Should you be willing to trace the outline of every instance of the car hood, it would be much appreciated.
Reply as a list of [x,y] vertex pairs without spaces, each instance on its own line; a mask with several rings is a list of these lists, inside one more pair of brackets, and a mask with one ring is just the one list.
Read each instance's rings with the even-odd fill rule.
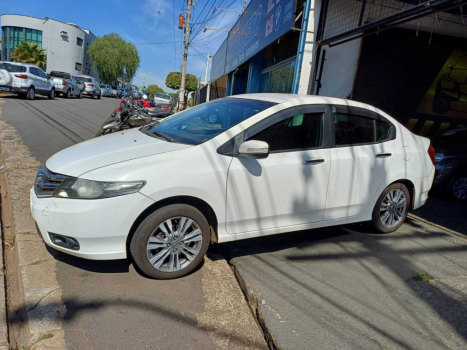
[[65,149],[57,153],[47,160],[46,165],[49,170],[55,173],[76,177],[92,170],[113,164],[130,160],[159,154],[178,150],[194,146],[190,145],[170,142],[149,136],[141,132],[137,128],[95,138],[78,144]]

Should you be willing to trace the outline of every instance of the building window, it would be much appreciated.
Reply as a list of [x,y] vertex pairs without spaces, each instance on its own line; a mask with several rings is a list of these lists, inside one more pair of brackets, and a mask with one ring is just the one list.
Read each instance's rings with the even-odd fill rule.
[[294,58],[293,60],[289,61],[263,72],[260,77],[260,87],[259,92],[280,93],[292,93],[292,88],[296,64],[296,59]]
[[83,39],[82,39],[78,37],[77,36],[76,44],[81,47],[83,46]]
[[26,38],[25,40],[29,42],[33,42],[38,44],[41,49],[42,47],[42,31],[35,30],[31,29],[27,29],[25,30],[26,34]]
[[[3,44],[2,51],[3,49],[2,56],[3,60],[10,61],[11,52],[19,45],[24,41],[32,42],[38,44],[42,50],[42,31],[19,27],[8,27],[4,26],[6,27],[2,27],[2,40]],[[6,46],[9,38],[9,46]],[[9,30],[9,35],[7,34]]]
[[77,62],[75,64],[75,70],[80,71],[82,70],[82,64]]

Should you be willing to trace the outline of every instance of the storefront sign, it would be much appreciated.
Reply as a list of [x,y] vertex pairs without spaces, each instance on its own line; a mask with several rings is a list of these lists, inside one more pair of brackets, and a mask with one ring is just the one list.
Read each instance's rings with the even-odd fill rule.
[[[225,63],[225,73],[229,73],[271,43],[290,30],[293,25],[295,5],[296,0],[251,0],[246,10],[229,33],[227,40],[227,53]],[[214,68],[214,59],[213,61],[213,70]]]
[[210,82],[213,82],[224,75],[225,73],[225,63],[226,57],[227,41],[227,37],[214,55],[212,59],[212,62],[210,78]]

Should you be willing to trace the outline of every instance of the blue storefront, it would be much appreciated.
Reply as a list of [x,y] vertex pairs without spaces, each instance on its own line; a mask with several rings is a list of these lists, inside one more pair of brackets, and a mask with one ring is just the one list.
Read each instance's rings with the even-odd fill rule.
[[308,17],[312,0],[252,0],[245,11],[231,30],[226,39],[213,57],[212,63],[210,83],[214,86],[222,79],[226,80],[225,89],[225,96],[248,93],[271,92],[294,93],[298,91],[301,66],[307,33]]

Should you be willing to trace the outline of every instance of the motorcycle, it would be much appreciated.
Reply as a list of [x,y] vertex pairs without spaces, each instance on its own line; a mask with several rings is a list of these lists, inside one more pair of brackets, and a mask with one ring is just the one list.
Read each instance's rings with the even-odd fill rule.
[[[127,96],[122,101],[121,105],[112,114],[102,125],[96,136],[97,137],[120,131],[143,126],[153,123],[158,123],[157,117],[161,114],[157,113],[159,112],[149,111],[142,103],[138,103],[129,96]],[[145,94],[145,99],[148,99]]]

